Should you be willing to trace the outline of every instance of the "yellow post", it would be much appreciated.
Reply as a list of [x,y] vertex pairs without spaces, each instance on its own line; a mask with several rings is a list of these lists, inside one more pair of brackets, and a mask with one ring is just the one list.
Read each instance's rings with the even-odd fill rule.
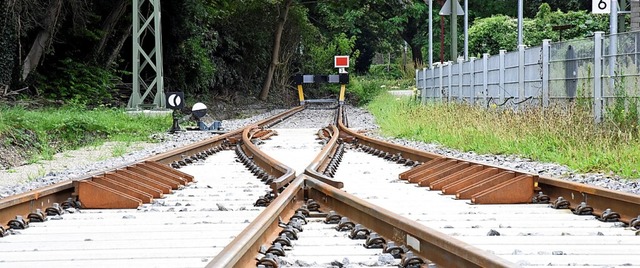
[[303,88],[301,84],[296,87],[298,87],[298,91],[299,97],[300,105],[304,105],[305,102],[303,92]]
[[340,104],[344,104],[345,94],[346,86],[345,84],[341,84],[341,88],[340,93],[339,102]]

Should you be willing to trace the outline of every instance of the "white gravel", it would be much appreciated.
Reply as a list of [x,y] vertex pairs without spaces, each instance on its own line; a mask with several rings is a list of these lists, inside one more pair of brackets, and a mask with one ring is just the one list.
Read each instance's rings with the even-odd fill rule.
[[[159,143],[138,143],[127,148],[128,153],[118,157],[111,157],[116,147],[124,145],[113,143],[107,143],[102,146],[86,147],[79,150],[61,153],[51,160],[0,171],[0,199],[66,180],[77,178],[81,175],[130,164],[147,157],[207,138],[214,134],[204,132],[191,131],[174,134],[161,133],[153,136]],[[528,172],[599,186],[610,189],[640,194],[640,185],[635,181],[626,180],[613,175],[591,173],[587,174],[578,174],[565,166],[549,163],[540,163],[516,156],[494,155],[479,155],[473,152],[462,152],[446,148],[440,145],[385,137],[380,136],[374,117],[364,109],[348,107],[347,112],[347,117],[350,127],[368,131],[368,135],[395,143],[447,156],[496,165]],[[286,121],[273,127],[280,128],[324,127],[316,125],[308,126],[298,120],[311,117],[324,117],[328,123],[331,119],[331,113],[325,110],[308,110],[291,118],[296,120]],[[235,129],[258,121],[282,111],[274,110],[269,112],[248,118],[235,120],[225,120],[221,123],[225,129]]]

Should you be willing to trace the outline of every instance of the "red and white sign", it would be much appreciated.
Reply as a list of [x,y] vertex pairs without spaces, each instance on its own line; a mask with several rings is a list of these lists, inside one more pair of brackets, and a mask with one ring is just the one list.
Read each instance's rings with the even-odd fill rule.
[[348,68],[349,66],[349,56],[334,56],[334,67],[337,68]]

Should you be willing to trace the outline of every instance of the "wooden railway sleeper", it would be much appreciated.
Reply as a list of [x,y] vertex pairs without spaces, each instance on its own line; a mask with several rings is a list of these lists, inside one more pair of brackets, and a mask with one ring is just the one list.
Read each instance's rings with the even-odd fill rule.
[[612,209],[608,208],[607,209],[603,211],[601,216],[598,218],[596,218],[600,221],[605,222],[616,222],[620,220],[620,214],[611,210]]
[[258,260],[257,267],[260,268],[264,267],[265,268],[279,268],[281,262],[279,258],[273,254],[271,253],[266,253],[263,257]]
[[413,254],[414,253],[410,251],[405,254],[405,255],[401,260],[400,266],[404,268],[418,268],[425,264],[425,261],[418,257]]
[[640,229],[640,214],[639,216],[630,220],[629,226],[637,230]]
[[19,230],[25,229],[29,227],[28,223],[21,215],[17,215],[15,219],[9,221],[7,225],[8,225],[10,229],[14,229]]
[[350,235],[349,233],[349,238],[353,240],[364,239],[366,239],[369,235],[371,232],[371,231],[360,224],[356,224],[354,228],[355,229],[352,229]]
[[594,209],[585,202],[581,202],[572,212],[577,215],[592,215]]
[[568,209],[570,206],[570,202],[562,197],[563,196],[561,196],[556,199],[556,200],[552,202],[551,207],[555,209]]
[[338,231],[342,232],[345,231],[350,231],[354,229],[355,227],[355,223],[351,221],[348,217],[342,217],[339,222],[335,229]]
[[324,223],[327,224],[338,224],[340,221],[342,217],[342,216],[336,213],[335,211],[331,210],[327,215],[325,218]]
[[41,209],[35,209],[37,210],[27,215],[29,222],[43,222],[47,220],[45,213],[43,213]]
[[403,245],[401,246],[397,246],[393,241],[389,241],[383,249],[383,252],[386,253],[391,254],[395,259],[399,259],[402,258],[402,254],[404,254],[409,251],[407,247]]
[[368,249],[375,248],[384,248],[385,244],[386,244],[386,240],[376,233],[375,232],[371,232],[369,236],[367,238],[363,246]]
[[532,203],[537,204],[548,204],[550,201],[550,197],[545,194],[541,191],[537,193],[539,194],[537,195],[535,195],[532,199]]

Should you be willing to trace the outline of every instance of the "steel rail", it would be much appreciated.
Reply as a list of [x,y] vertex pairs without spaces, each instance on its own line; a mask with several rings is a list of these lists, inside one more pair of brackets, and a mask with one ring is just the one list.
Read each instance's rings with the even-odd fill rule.
[[[106,172],[123,168],[131,164],[122,164],[113,168],[97,171],[75,178],[6,198],[0,199],[0,226],[7,230],[9,221],[15,219],[16,215],[20,215],[27,219],[28,214],[38,209],[44,210],[56,203],[61,204],[70,198],[74,198],[74,181],[86,180]],[[148,161],[153,161],[165,164],[180,160],[186,155],[190,155],[198,153],[211,147],[216,146],[235,136],[241,135],[245,128],[240,128],[230,132],[165,152],[138,161],[135,163],[142,163]],[[304,107],[298,106],[278,114],[255,123],[255,125],[264,126],[276,123],[304,109]]]
[[396,243],[407,245],[413,249],[415,254],[434,262],[439,266],[448,267],[519,267],[515,264],[507,261],[495,255],[479,249],[464,242],[402,216],[358,198],[352,195],[313,178],[306,178],[305,183],[307,187],[307,197],[317,201],[323,209],[329,208],[339,214],[347,217],[353,221],[361,224]]
[[548,196],[552,200],[556,200],[561,197],[570,202],[569,208],[574,210],[582,201],[593,208],[593,215],[600,218],[603,217],[603,213],[606,209],[610,209],[620,215],[620,221],[629,224],[632,219],[639,217],[640,211],[640,195],[633,194],[610,190],[605,188],[573,182],[556,179],[544,176],[540,176],[538,186],[542,192]]
[[[154,161],[166,164],[168,164],[174,161],[181,160],[183,155],[192,155],[219,144],[226,139],[238,136],[240,136],[247,127],[243,127],[218,136],[212,137],[212,138],[197,142],[166,152],[153,156],[147,159],[149,161]],[[304,109],[301,105],[291,109],[290,109],[271,117],[262,120],[252,125],[260,127],[268,127],[268,126],[279,122]]]
[[248,127],[243,131],[242,136],[243,144],[242,142],[243,151],[259,166],[266,172],[276,178],[270,184],[273,193],[277,196],[280,191],[296,177],[295,170],[274,159],[263,152],[256,146],[255,146],[251,140],[250,133],[253,127]]
[[304,183],[304,176],[298,176],[275,200],[251,223],[237,236],[210,262],[205,266],[214,268],[223,267],[256,267],[256,257],[262,245],[270,244],[269,240],[277,236],[279,228],[279,219],[287,219],[293,215],[296,209],[301,206],[304,199],[304,191],[302,191]]
[[272,202],[270,206],[211,261],[206,267],[250,267],[256,265],[256,260],[262,245],[270,244],[269,240],[277,236],[280,219],[286,219],[293,215],[296,209],[300,207],[305,199],[313,199],[323,203],[323,210],[334,210],[368,227],[385,237],[414,248],[416,255],[423,257],[447,267],[516,267],[516,265],[465,243],[422,225],[418,225],[413,221],[362,200],[335,187],[335,185],[343,186],[341,182],[335,181],[319,173],[318,169],[331,157],[338,142],[338,127],[331,126],[332,131],[330,139],[319,154],[305,170],[305,174],[300,175]]
[[336,181],[326,176],[321,173],[326,169],[329,161],[335,155],[338,145],[339,134],[338,129],[335,125],[328,126],[331,130],[330,134],[331,138],[323,148],[317,156],[305,170],[304,173],[308,176],[312,177],[330,185],[337,188],[343,188],[344,184],[340,181]]

